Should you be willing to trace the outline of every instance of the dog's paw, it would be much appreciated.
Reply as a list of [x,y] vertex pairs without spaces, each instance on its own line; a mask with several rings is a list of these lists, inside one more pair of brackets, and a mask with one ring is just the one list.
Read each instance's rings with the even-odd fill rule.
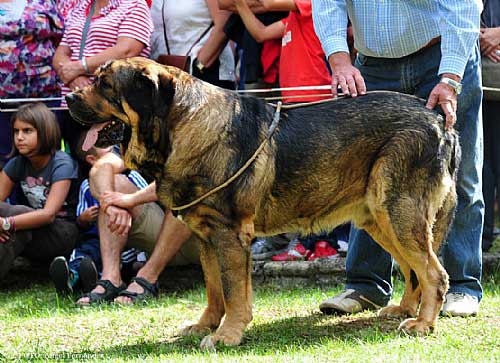
[[215,347],[217,343],[221,342],[223,344],[227,346],[238,346],[241,342],[241,336],[237,336],[223,335],[215,333],[216,334],[209,335],[204,337],[200,345],[200,349],[211,352],[215,351]]
[[406,308],[402,307],[399,305],[390,305],[388,306],[383,308],[378,312],[378,316],[384,318],[401,318],[414,317],[415,313],[410,311]]
[[400,325],[398,329],[399,330],[411,335],[415,335],[422,336],[430,334],[434,329],[432,325],[427,322],[422,321],[418,319],[411,318],[403,321]]
[[178,333],[179,336],[201,335],[207,334],[211,332],[211,328],[197,324],[192,324],[194,325],[188,325],[184,327],[181,328]]
[[214,342],[211,335],[208,335],[203,338],[200,344],[200,349],[204,351],[213,352],[215,352],[216,351]]

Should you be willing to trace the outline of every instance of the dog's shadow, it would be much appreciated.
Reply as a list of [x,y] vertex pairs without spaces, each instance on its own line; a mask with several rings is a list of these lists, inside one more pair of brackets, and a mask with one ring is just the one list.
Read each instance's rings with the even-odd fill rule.
[[[258,350],[259,354],[275,354],[279,352],[286,353],[293,346],[304,348],[311,345],[317,345],[319,340],[324,341],[326,339],[358,342],[362,345],[368,341],[372,342],[375,336],[383,336],[383,340],[400,337],[397,331],[400,321],[396,319],[385,319],[379,318],[373,313],[364,313],[351,316],[342,317],[326,316],[318,313],[307,316],[296,316],[261,324],[254,324],[246,331],[241,345],[234,347],[217,346],[217,352],[236,353],[245,353]],[[142,358],[146,354],[156,356],[171,354],[187,355],[192,354],[200,354],[199,345],[203,336],[191,336],[187,337],[172,337],[164,341],[127,345],[119,345],[91,353],[108,359],[126,356],[130,358]]]

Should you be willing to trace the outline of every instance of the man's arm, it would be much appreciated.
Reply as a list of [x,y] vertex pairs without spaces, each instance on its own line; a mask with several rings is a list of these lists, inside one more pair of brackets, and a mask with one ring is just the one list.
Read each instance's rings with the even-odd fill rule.
[[480,16],[482,9],[482,3],[478,0],[469,1],[455,0],[438,0],[439,14],[439,25],[441,37],[441,49],[442,57],[438,74],[444,76],[445,73],[457,76],[456,80],[461,81],[465,67],[478,39],[480,27]]
[[347,41],[347,27],[348,23],[347,6],[345,0],[314,0],[312,3],[312,12],[314,28],[317,35],[322,45],[325,54],[329,57],[333,54],[339,52],[343,52],[349,54],[349,49]]
[[107,191],[114,191],[114,176],[124,171],[125,167],[123,160],[119,156],[112,152],[109,152],[98,159],[89,172],[89,182],[92,196],[96,199],[100,201],[102,194]]
[[[235,5],[238,12],[245,26],[248,31],[256,41],[260,43],[267,40],[273,39],[277,39],[282,38],[285,27],[282,21],[277,21],[268,26],[264,25],[254,14],[250,8],[245,0],[234,0]],[[281,0],[282,2],[287,1],[290,3],[290,7],[295,8],[295,3],[291,0]]]
[[141,204],[152,202],[156,202],[158,199],[156,192],[156,184],[157,183],[153,182],[143,189],[139,190],[134,193],[129,194],[125,194],[117,192],[105,192],[101,195],[102,201],[101,207],[106,210],[108,206],[113,205],[122,208],[130,210],[134,207]]
[[[480,25],[480,16],[482,9],[482,3],[478,0],[471,1],[451,0],[441,0],[438,5],[439,7],[439,23],[441,38],[441,59],[438,74],[441,78],[448,78],[460,82],[463,76],[468,59],[473,51],[478,40]],[[457,98],[457,94],[450,85],[440,82],[434,87],[429,96],[426,106],[429,109],[433,109],[438,103],[444,112],[446,117],[445,128],[451,128],[456,123]]]

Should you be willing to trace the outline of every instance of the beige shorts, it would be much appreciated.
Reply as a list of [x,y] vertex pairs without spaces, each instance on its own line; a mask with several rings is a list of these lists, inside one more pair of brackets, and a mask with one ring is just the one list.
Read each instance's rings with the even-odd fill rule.
[[[143,206],[141,215],[134,219],[132,225],[129,235],[127,246],[133,247],[151,254],[156,244],[164,218],[165,214],[158,204],[154,203],[148,203]],[[168,264],[168,266],[178,266],[192,264],[200,264],[199,244],[197,238],[193,236],[186,241],[178,252]]]

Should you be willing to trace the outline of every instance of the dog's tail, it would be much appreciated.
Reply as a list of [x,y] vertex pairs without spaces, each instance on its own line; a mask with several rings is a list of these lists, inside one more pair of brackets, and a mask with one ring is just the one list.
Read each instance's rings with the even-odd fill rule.
[[456,181],[458,170],[460,164],[461,156],[461,150],[459,142],[459,136],[457,132],[453,129],[449,129],[444,131],[444,141],[440,148],[440,152],[443,156],[443,160],[447,161],[448,170],[454,181]]

